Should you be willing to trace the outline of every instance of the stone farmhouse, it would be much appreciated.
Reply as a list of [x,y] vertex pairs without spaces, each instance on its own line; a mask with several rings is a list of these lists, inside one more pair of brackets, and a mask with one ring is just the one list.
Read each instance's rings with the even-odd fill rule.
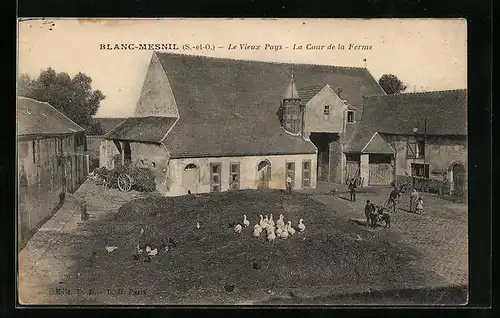
[[467,90],[450,90],[418,93],[407,93],[391,95],[366,97],[360,122],[346,149],[346,170],[347,178],[359,176],[361,185],[387,185],[393,182],[399,183],[403,180],[412,177],[443,181],[449,181],[449,191],[456,193],[465,193],[467,184]]
[[364,96],[385,94],[366,68],[344,67],[235,60],[154,52],[151,59],[133,117],[127,119],[106,134],[100,148],[100,166],[111,168],[118,163],[131,163],[151,168],[156,177],[158,191],[167,195],[178,195],[237,189],[284,188],[286,176],[291,175],[295,189],[315,188],[318,180],[343,182],[346,163],[344,149],[359,123],[364,105]]

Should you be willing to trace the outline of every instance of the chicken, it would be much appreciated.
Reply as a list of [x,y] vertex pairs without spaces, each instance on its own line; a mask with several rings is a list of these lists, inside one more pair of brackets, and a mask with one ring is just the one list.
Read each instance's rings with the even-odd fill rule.
[[304,226],[303,221],[305,220],[301,219],[300,218],[298,228],[300,232],[303,232],[305,229],[305,224]]

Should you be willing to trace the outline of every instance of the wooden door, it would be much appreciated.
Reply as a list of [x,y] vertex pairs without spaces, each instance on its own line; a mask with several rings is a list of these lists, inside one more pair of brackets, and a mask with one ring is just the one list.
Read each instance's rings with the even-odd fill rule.
[[370,155],[369,162],[369,180],[368,185],[390,185],[393,180],[393,170],[392,159],[390,155],[380,155],[376,154],[374,155]]

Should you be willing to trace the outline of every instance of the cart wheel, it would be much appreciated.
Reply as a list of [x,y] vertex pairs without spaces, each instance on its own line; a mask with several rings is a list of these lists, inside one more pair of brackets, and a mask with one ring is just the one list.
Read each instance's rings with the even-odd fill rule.
[[126,192],[130,191],[132,187],[132,180],[130,176],[126,174],[120,174],[118,178],[118,186],[121,191]]

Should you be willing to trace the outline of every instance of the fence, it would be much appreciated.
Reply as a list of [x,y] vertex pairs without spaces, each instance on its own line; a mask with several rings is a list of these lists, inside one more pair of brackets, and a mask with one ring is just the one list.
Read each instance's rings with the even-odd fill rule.
[[[450,190],[450,185],[448,181],[427,178],[423,177],[419,177],[406,175],[398,175],[396,183],[398,187],[403,184],[409,184],[417,190],[417,191],[427,193],[433,193],[443,195],[447,195],[452,194]],[[452,193],[455,195],[460,196],[463,194],[457,193]]]

